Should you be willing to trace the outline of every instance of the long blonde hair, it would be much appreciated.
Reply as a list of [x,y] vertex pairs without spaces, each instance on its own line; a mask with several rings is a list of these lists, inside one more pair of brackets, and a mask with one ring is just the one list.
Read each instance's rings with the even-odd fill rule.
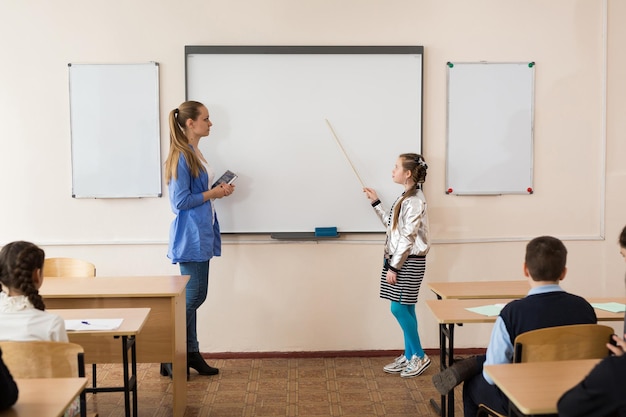
[[170,141],[170,147],[168,156],[165,162],[165,178],[168,186],[172,178],[177,179],[177,167],[180,154],[182,153],[191,171],[193,177],[197,178],[201,172],[206,170],[199,159],[189,146],[189,140],[184,132],[184,128],[188,119],[196,120],[200,115],[200,110],[205,105],[196,101],[186,101],[177,108],[171,111],[169,115]]
[[394,208],[392,228],[396,229],[402,203],[407,198],[417,194],[417,190],[422,188],[422,185],[425,181],[427,168],[428,168],[422,155],[414,153],[404,153],[399,156],[402,160],[402,168],[411,172],[411,177],[415,184],[415,187],[405,192],[402,197],[397,203]]

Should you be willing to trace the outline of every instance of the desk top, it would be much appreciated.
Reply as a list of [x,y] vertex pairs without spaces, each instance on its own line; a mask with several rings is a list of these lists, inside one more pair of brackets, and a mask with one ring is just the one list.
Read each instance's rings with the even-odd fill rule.
[[61,417],[72,402],[86,386],[86,378],[30,378],[28,379],[17,379],[15,380],[19,390],[19,395],[17,403],[10,409],[0,412],[0,417]]
[[71,278],[61,277],[45,277],[40,293],[44,299],[49,298],[86,298],[139,297],[169,297],[184,294],[186,284],[190,276],[136,276]]
[[460,282],[428,282],[427,284],[432,291],[443,299],[492,299],[511,298],[511,299],[524,297],[530,289],[530,285],[527,280],[518,280],[514,281],[482,281]]
[[77,334],[91,334],[101,336],[134,336],[141,332],[150,312],[151,308],[95,308],[91,309],[51,309],[46,311],[59,315],[65,320],[80,319],[84,320],[95,319],[123,319],[122,323],[117,329],[109,330],[90,330],[68,331],[68,335]]
[[595,358],[583,360],[540,362],[532,362],[496,365],[489,365],[484,368],[486,372],[519,410],[526,415],[543,414],[555,414],[557,410],[557,402],[561,395],[582,380],[600,360]]
[[[476,323],[492,323],[496,321],[497,316],[486,316],[466,310],[469,307],[475,307],[493,304],[505,304],[513,300],[511,299],[469,299],[465,300],[457,299],[443,299],[441,300],[427,300],[426,302],[439,324]],[[620,321],[624,320],[624,312],[614,313],[605,310],[595,309],[596,315],[599,321]],[[586,300],[591,303],[600,303],[611,302],[626,303],[626,297],[591,297]]]

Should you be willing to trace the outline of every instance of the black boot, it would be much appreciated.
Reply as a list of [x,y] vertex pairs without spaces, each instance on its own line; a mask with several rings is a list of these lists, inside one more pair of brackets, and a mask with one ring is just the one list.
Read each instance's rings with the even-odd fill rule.
[[482,371],[482,366],[484,361],[479,361],[476,355],[465,359],[455,361],[452,365],[439,373],[432,376],[432,382],[441,395],[446,395],[458,385],[476,375]]
[[171,380],[172,376],[172,364],[170,363],[161,363],[160,368],[160,375],[163,376],[169,376]]
[[219,373],[219,369],[210,366],[205,362],[203,356],[198,352],[187,352],[187,362],[188,368],[192,368],[196,370],[200,375],[216,375]]

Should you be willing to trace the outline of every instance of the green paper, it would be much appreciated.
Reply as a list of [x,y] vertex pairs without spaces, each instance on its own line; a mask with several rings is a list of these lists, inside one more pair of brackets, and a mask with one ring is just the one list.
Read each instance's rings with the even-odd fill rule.
[[626,311],[626,305],[621,303],[613,302],[609,302],[605,303],[591,303],[591,305],[595,308],[611,312],[617,313]]
[[466,310],[474,312],[478,314],[484,315],[487,316],[495,316],[499,315],[500,311],[501,311],[505,304],[491,304],[493,305],[489,305],[474,307],[466,308]]

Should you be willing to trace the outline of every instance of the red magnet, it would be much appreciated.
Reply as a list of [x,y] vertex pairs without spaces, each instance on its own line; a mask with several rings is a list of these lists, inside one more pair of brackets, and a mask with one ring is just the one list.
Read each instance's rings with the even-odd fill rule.
[[532,194],[533,192],[533,191],[532,187],[528,187],[527,190],[528,193]]
[[447,191],[448,194],[450,194],[454,191],[453,190],[452,188],[448,188]]

